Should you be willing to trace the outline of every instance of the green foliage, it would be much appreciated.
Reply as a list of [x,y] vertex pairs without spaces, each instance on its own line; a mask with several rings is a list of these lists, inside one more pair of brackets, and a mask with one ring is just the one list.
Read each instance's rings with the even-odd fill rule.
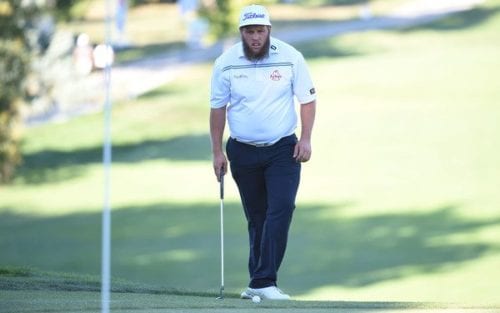
[[237,28],[238,12],[241,5],[239,5],[240,1],[223,0],[211,1],[203,2],[199,12],[200,16],[204,17],[209,22],[210,28],[210,34],[214,40],[225,38],[236,32]]
[[33,5],[29,6],[21,6],[22,1],[14,0],[0,0],[0,36],[1,40],[11,40],[20,41],[24,44],[28,44],[23,30],[27,27],[29,22],[38,11],[37,7]]
[[12,40],[0,40],[0,71],[2,74],[0,77],[0,112],[8,112],[12,110],[13,101],[21,97],[23,93],[22,86],[22,82],[28,70],[28,60],[23,50],[23,46],[17,42]]
[[56,15],[62,19],[65,20],[70,20],[71,14],[71,10],[72,6],[74,6],[76,1],[74,0],[56,0],[54,5],[55,7]]
[[[51,10],[52,15],[60,21],[66,21],[79,20],[83,18],[88,9],[90,4],[97,0],[55,0],[47,4]],[[105,1],[101,1],[103,6],[105,5]],[[113,1],[117,0],[110,0]]]
[[28,62],[23,53],[22,45],[14,41],[0,41],[0,74],[0,106],[0,183],[9,181],[14,173],[14,169],[20,163],[21,158],[18,146],[19,142],[19,138],[17,126],[18,110],[18,104],[23,95],[22,84],[28,69]]
[[0,183],[8,182],[13,176],[16,166],[20,164],[21,158],[18,146],[20,138],[17,121],[18,117],[18,106],[24,95],[23,83],[29,69],[29,60],[25,52],[24,52],[28,45],[24,30],[27,26],[27,22],[37,12],[37,8],[33,6],[22,7],[18,1],[14,0],[0,1],[0,74]]

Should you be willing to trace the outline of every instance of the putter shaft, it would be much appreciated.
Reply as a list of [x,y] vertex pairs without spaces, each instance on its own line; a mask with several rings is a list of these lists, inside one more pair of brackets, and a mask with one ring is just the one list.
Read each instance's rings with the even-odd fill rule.
[[221,168],[220,175],[220,229],[220,236],[221,258],[221,281],[220,294],[218,298],[219,299],[224,299],[223,290],[224,292],[224,213],[223,215],[224,209],[224,201],[223,203],[224,195],[224,175],[222,170]]

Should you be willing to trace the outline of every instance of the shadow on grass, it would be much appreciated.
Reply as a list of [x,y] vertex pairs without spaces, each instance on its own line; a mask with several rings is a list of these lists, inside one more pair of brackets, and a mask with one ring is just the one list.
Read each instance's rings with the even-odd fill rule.
[[[335,213],[343,206],[317,205],[304,205],[297,209],[290,237],[289,250],[281,271],[287,290],[295,294],[305,293],[322,286],[360,287],[429,272],[442,272],[491,254],[500,253],[500,246],[479,242],[456,242],[456,236],[466,236],[487,227],[500,226],[500,218],[485,220],[465,220],[457,214],[455,206],[436,207],[424,212],[401,208],[402,213],[346,218]],[[162,203],[156,205],[120,208],[113,212],[112,251],[112,275],[136,282],[193,290],[218,292],[220,263],[218,206],[201,203],[186,204]],[[0,216],[0,265],[33,266],[41,269],[98,275],[100,267],[100,213],[74,214],[57,217],[30,216],[3,212]],[[227,203],[225,213],[225,265],[227,290],[235,292],[247,285],[247,238],[241,209],[238,203]]]
[[[451,237],[475,232],[484,227],[500,226],[500,219],[486,220],[465,220],[456,214],[456,206],[451,205],[434,208],[430,211],[422,212],[408,208],[401,208],[401,214],[386,214],[350,219],[320,218],[330,211],[324,207],[311,216],[305,212],[301,215],[302,224],[308,225],[309,230],[315,228],[314,233],[301,226],[294,227],[293,231],[294,243],[289,252],[287,281],[297,288],[295,292],[303,292],[315,287],[333,285],[355,288],[424,273],[447,271],[462,263],[472,261],[488,254],[500,252],[500,245],[492,245],[478,242],[454,241]],[[301,290],[302,286],[306,286],[305,290]]]
[[[76,177],[82,174],[86,170],[83,166],[102,162],[102,146],[67,151],[59,150],[45,150],[23,156],[23,164],[18,173],[17,183],[34,184],[49,182],[60,181]],[[205,161],[211,159],[210,148],[210,139],[208,135],[187,135],[164,140],[148,140],[137,143],[117,144],[113,145],[113,163],[133,163],[151,160],[188,161]]]

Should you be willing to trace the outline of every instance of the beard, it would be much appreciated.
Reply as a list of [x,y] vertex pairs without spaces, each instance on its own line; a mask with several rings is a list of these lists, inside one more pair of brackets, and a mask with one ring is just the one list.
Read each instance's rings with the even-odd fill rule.
[[266,39],[262,48],[259,52],[255,53],[251,50],[249,45],[245,42],[244,38],[242,36],[243,49],[245,57],[250,61],[259,61],[267,57],[268,57],[269,53],[270,41],[270,32]]

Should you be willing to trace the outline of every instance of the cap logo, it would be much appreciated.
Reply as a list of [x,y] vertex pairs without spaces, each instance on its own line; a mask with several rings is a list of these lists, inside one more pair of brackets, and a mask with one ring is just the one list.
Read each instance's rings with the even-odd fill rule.
[[265,18],[265,14],[259,14],[251,12],[249,13],[245,13],[243,19],[243,21],[245,21],[249,19],[261,18]]

